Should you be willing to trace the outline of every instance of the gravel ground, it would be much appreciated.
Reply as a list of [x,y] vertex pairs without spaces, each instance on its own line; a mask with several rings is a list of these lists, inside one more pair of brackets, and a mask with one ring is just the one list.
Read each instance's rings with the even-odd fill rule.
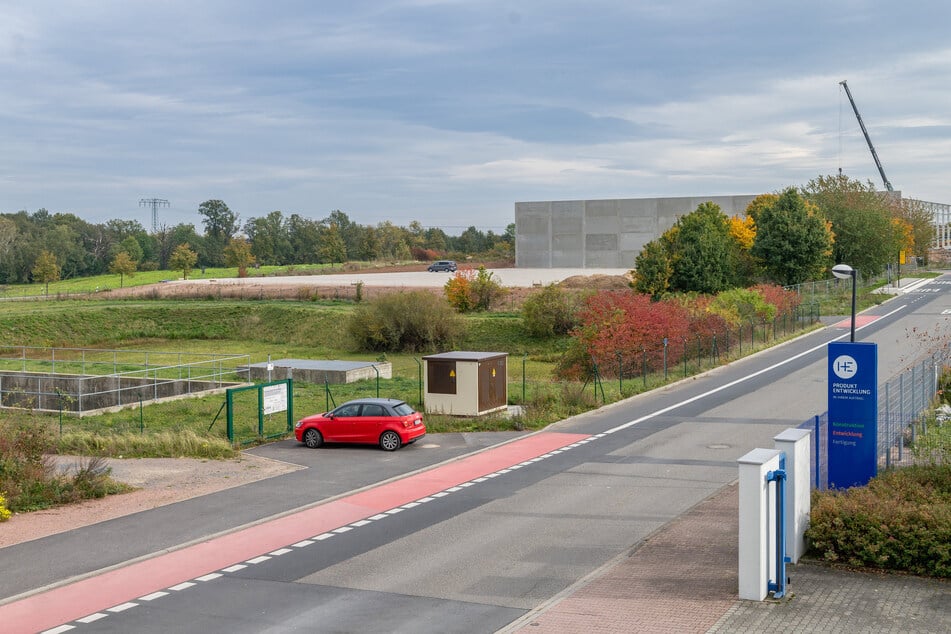
[[[46,510],[15,515],[0,525],[0,547],[5,547],[175,502],[283,474],[303,467],[249,454],[241,454],[238,458],[229,460],[173,459],[107,459],[114,479],[135,487],[135,491]],[[53,459],[62,470],[71,469],[80,459],[76,457],[57,456]]]

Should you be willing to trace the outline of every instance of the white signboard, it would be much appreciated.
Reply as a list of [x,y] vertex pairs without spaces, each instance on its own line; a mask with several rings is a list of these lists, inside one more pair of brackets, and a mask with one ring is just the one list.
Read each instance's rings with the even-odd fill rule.
[[287,384],[274,385],[262,387],[263,413],[267,415],[287,410]]

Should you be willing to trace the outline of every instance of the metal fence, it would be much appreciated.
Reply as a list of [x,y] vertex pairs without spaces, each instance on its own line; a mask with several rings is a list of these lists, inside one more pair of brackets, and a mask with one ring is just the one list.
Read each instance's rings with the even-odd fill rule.
[[154,401],[169,397],[203,392],[249,381],[250,355],[71,348],[53,348],[24,346],[0,347],[0,406],[74,413],[80,416],[102,409]]
[[[933,400],[938,391],[940,375],[951,359],[951,349],[944,349],[926,358],[879,387],[877,435],[877,455],[879,468],[889,468],[894,465],[909,462],[907,442],[914,442],[923,414],[930,411]],[[811,456],[812,471],[811,478],[812,487],[825,491],[828,487],[828,412],[826,411],[802,423],[799,428],[810,429],[813,433]]]

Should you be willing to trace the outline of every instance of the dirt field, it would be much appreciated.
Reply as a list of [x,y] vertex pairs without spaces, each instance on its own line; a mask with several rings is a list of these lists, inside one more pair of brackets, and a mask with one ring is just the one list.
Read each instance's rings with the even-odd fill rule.
[[[150,299],[187,298],[248,299],[285,299],[306,301],[317,298],[356,300],[358,292],[363,300],[402,290],[422,289],[442,295],[444,285],[452,275],[448,273],[427,273],[425,264],[409,266],[374,268],[315,275],[179,280],[158,284],[113,290],[97,294],[96,298],[146,298]],[[551,283],[558,283],[567,288],[616,289],[628,289],[627,271],[616,269],[520,269],[501,267],[487,268],[508,291],[506,299],[497,306],[502,310],[517,309],[527,296],[542,286]]]

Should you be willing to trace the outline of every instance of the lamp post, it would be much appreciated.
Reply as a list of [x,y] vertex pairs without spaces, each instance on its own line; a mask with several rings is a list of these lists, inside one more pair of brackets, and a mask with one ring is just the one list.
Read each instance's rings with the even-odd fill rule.
[[841,279],[851,278],[852,289],[851,308],[851,342],[855,341],[856,305],[856,270],[852,267],[846,264],[839,264],[832,267],[832,272],[835,277]]

